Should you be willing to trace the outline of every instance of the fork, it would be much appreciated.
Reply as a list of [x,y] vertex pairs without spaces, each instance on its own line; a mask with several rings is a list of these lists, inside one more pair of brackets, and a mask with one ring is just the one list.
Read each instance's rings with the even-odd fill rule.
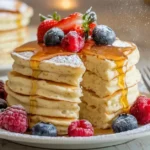
[[144,68],[140,70],[142,77],[142,79],[148,91],[150,92],[150,67],[144,67]]

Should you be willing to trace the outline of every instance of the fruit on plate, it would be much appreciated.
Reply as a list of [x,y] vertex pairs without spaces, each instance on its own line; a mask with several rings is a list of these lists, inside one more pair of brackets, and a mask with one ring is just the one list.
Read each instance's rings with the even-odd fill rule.
[[139,96],[135,102],[132,106],[130,110],[130,113],[134,116],[135,116],[139,124],[142,125],[150,123],[150,98],[148,98],[145,96]]
[[51,29],[46,32],[44,36],[44,42],[46,46],[52,46],[59,45],[60,44],[62,39],[64,36],[64,32],[59,28],[54,27],[54,28]]
[[0,109],[4,109],[8,107],[7,106],[6,100],[0,98]]
[[76,31],[71,31],[66,35],[65,36],[62,40],[61,45],[64,49],[69,51],[72,52],[79,52],[84,46],[84,42],[85,42],[83,37],[82,37],[79,35],[78,34]]
[[38,123],[32,127],[32,135],[47,136],[53,137],[57,136],[57,131],[56,127],[52,124],[44,123],[45,122],[42,122]]
[[92,125],[89,121],[85,120],[80,120],[72,122],[70,126],[68,128],[68,135],[71,136],[75,137],[78,136],[84,137],[89,136],[93,136],[94,134],[94,130]]
[[135,117],[129,114],[121,114],[113,121],[112,126],[112,128],[115,133],[124,132],[125,131],[132,130],[138,127],[138,123]]
[[24,108],[20,105],[14,105],[10,107],[9,107],[4,111],[1,113],[0,114],[0,128],[13,132],[20,133],[24,133],[26,132],[28,127],[28,123],[27,114]]
[[4,88],[4,82],[0,80],[0,98],[1,98],[5,100],[6,100],[7,94]]
[[93,36],[93,40],[97,43],[96,44],[100,45],[98,44],[105,45],[112,45],[112,44],[115,40],[116,39],[116,35],[114,31],[109,27],[105,25],[99,25],[95,27],[93,31],[92,38]]

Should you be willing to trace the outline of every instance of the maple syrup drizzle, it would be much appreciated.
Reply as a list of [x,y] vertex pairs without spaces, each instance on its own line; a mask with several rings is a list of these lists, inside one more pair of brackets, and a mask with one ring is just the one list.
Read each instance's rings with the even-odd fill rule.
[[128,91],[126,88],[125,83],[125,78],[126,74],[124,73],[123,68],[125,61],[123,60],[121,61],[116,61],[116,67],[117,65],[116,69],[119,75],[118,76],[118,85],[122,91],[121,94],[120,101],[123,106],[123,110],[124,112],[128,111],[129,107],[128,101],[127,97]]
[[112,129],[100,129],[94,128],[94,135],[97,136],[95,135],[100,135],[113,134],[114,133]]

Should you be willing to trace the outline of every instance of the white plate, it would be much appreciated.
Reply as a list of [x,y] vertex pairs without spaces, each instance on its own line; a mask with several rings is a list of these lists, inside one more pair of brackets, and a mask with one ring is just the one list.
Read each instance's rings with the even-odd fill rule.
[[12,141],[18,143],[31,146],[38,147],[46,148],[59,149],[84,149],[97,148],[110,146],[120,144],[142,137],[150,135],[150,124],[143,126],[133,130],[125,132],[115,134],[103,135],[96,136],[90,137],[47,137],[35,136],[24,134],[20,134],[14,133],[4,130],[0,129],[0,138]]

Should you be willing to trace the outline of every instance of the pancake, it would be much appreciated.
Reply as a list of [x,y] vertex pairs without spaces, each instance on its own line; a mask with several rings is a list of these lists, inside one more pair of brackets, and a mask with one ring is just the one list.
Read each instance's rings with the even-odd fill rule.
[[[0,44],[6,45],[9,43],[13,42],[14,41],[21,41],[23,39],[27,39],[28,35],[28,31],[26,27],[22,28],[21,28],[14,30],[2,32],[0,32]],[[19,46],[21,45],[17,45],[17,47]],[[23,40],[26,41],[27,43],[27,40]],[[22,42],[21,44],[23,44]],[[3,45],[0,45],[1,46]]]
[[51,123],[56,126],[58,134],[59,135],[67,135],[68,133],[68,127],[71,123],[72,122],[76,120],[77,119],[72,119],[62,118],[64,119],[58,118],[53,118],[44,116],[30,115],[29,116],[30,120],[29,125],[30,130],[36,123],[42,122]]
[[[80,102],[80,99],[78,99],[82,96],[82,92],[80,88],[81,87],[77,87],[61,83],[51,82],[53,81],[38,80],[21,75],[15,72],[10,72],[8,76],[8,80],[9,79],[7,83],[8,87],[13,91],[21,94],[33,96],[34,95],[42,96],[46,98],[55,99],[64,101],[79,102]],[[34,88],[34,89],[31,88],[35,87]]]
[[27,42],[27,36],[25,37],[19,38],[18,40],[8,41],[1,43],[0,44],[0,54],[6,53],[10,53],[17,47],[21,45],[26,42]]
[[[20,104],[21,105],[24,107],[28,114],[39,115],[53,117],[70,118],[78,118],[79,112],[79,107],[77,103],[70,103],[68,102],[66,103],[62,101],[55,101],[50,99],[46,99],[41,97],[33,97],[35,98],[31,101],[29,96],[21,95],[13,92],[7,87],[6,86],[6,91],[7,91],[9,95],[7,97],[7,102],[9,106]],[[41,106],[39,105],[42,104]],[[69,106],[72,105],[74,106]],[[45,106],[46,105],[48,106]],[[60,105],[62,106],[59,106]]]
[[[103,51],[102,49],[102,53],[104,51],[108,51],[103,54],[96,55],[92,52],[95,48],[90,48],[91,55],[90,53],[90,55],[85,51],[86,53],[82,54],[82,59],[87,70],[95,74],[100,77],[104,80],[110,81],[111,80],[120,74],[117,70],[122,69],[123,73],[124,73],[137,63],[139,61],[139,57],[140,57],[138,49],[135,44],[127,42],[122,41],[120,40],[116,40],[113,44],[113,46],[119,47],[118,52],[120,48],[120,47],[125,48],[130,48],[126,51],[125,51],[123,55],[119,56],[115,55],[113,51],[114,51],[114,49],[108,46],[106,48],[105,46]],[[96,46],[97,51],[103,48]],[[123,58],[120,56],[124,56]],[[132,49],[134,50],[129,50]],[[101,56],[100,58],[98,57]]]
[[124,74],[122,74],[109,81],[104,80],[99,76],[89,71],[86,71],[83,77],[83,81],[81,85],[86,89],[89,90],[93,91],[97,96],[101,97],[105,97],[111,95],[115,92],[121,89],[121,88],[118,84],[118,82],[120,78],[119,76],[124,76],[125,85],[124,88],[127,88],[132,86],[136,84],[140,81],[141,77],[140,73],[136,68],[134,65],[131,69]]
[[[80,118],[83,119],[83,118],[89,120],[96,128],[100,128],[105,129],[111,127],[111,121],[119,114],[124,112],[125,111],[121,102],[120,99],[122,95],[122,90],[116,92],[112,95],[104,98],[100,98],[93,93],[93,92],[83,89],[83,93],[84,95],[82,98],[82,102],[80,105]],[[127,89],[127,98],[129,107],[131,106],[139,95],[138,87],[139,86],[135,85],[134,86]]]
[[15,29],[26,26],[29,24],[31,16],[33,15],[33,9],[24,3],[23,2],[15,1],[5,0],[1,0],[0,5],[0,31],[3,31]]
[[[41,61],[39,62],[38,67],[35,67],[31,66],[30,58],[34,55],[34,52],[30,51],[26,51],[24,52],[13,52],[12,54],[12,58],[13,58],[15,62],[13,68],[15,71],[21,74],[28,76],[33,76],[34,72],[36,71],[40,72],[37,74],[41,74],[42,71],[42,75],[34,76],[34,78],[41,79],[45,79],[53,81],[58,82],[66,83],[72,85],[79,86],[79,85],[82,80],[82,76],[85,71],[85,68],[81,60],[78,55],[74,54],[73,53],[68,56],[68,54],[61,56],[59,55],[50,59]],[[32,44],[30,45],[34,47],[36,44],[35,42],[31,42],[29,43],[24,45],[18,48],[20,51],[25,49],[27,48],[33,50],[33,48],[27,45]]]

